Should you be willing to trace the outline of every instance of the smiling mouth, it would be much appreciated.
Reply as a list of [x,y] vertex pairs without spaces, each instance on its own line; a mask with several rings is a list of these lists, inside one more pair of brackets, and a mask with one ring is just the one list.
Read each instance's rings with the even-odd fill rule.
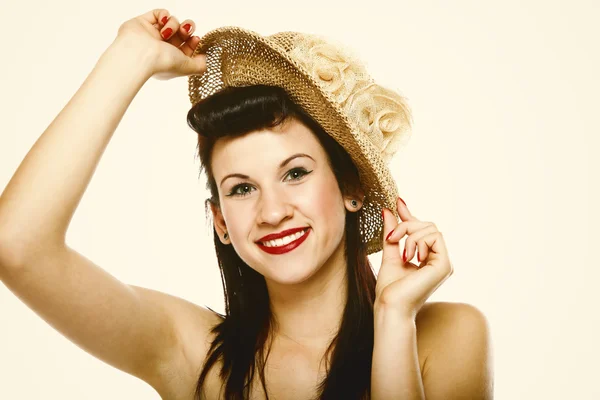
[[299,247],[307,238],[310,233],[310,228],[303,229],[304,230],[291,235],[286,236],[286,237],[274,240],[265,242],[257,242],[258,247],[263,251],[269,254],[274,255],[279,255],[287,253]]
[[295,241],[304,236],[309,228],[306,229],[291,235],[281,238],[258,243],[265,247],[272,248],[282,247],[287,245],[290,243]]

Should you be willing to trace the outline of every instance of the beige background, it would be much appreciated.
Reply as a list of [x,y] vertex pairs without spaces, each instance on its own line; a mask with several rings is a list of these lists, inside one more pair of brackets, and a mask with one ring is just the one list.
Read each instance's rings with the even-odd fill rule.
[[[374,78],[404,93],[414,111],[415,125],[412,139],[391,164],[401,195],[418,219],[434,221],[444,234],[456,272],[429,300],[471,303],[484,312],[490,321],[494,342],[496,399],[600,399],[597,380],[599,348],[598,241],[598,160],[599,55],[598,48],[600,7],[596,1],[408,2],[370,0],[366,2],[307,0],[300,2],[259,1],[175,2],[111,1],[3,2],[1,82],[0,188],[4,188],[28,150],[81,85],[103,51],[111,43],[121,22],[154,8],[165,8],[180,19],[194,18],[199,35],[222,25],[239,25],[267,35],[284,29],[321,33],[346,42],[365,59]],[[189,107],[186,78],[167,81],[150,80],[136,97],[117,130],[72,221],[67,237],[68,244],[125,282],[161,290],[223,311],[221,285],[203,206],[204,179],[197,181],[199,162],[194,158],[196,138],[184,120]],[[146,384],[92,357],[62,337],[0,284],[0,399],[158,399],[156,392]],[[380,253],[371,258],[378,268]]]

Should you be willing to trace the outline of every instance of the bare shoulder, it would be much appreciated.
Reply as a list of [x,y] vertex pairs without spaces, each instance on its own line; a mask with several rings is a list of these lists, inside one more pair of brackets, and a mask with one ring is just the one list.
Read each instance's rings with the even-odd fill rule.
[[486,317],[481,310],[471,304],[455,302],[430,302],[424,304],[417,316],[416,320],[417,326],[426,331],[434,325],[438,329],[440,324],[451,324],[459,320],[466,323],[481,322],[485,321]]
[[170,320],[177,337],[177,347],[164,356],[158,375],[148,382],[163,398],[185,398],[182,394],[195,387],[198,377],[198,369],[202,364],[212,341],[211,329],[222,320],[219,316],[207,308],[179,297],[155,290],[131,285],[141,296],[163,308],[171,316]]
[[430,302],[423,305],[416,318],[417,336],[418,348],[421,367],[425,366],[427,357],[437,348],[455,345],[460,345],[455,339],[461,337],[469,341],[475,335],[481,335],[482,331],[485,335],[489,328],[487,319],[481,310],[470,304],[466,303],[442,302]]
[[475,306],[463,303],[439,302],[424,305],[416,319],[418,350],[423,382],[427,398],[459,399],[492,399],[494,388],[493,355],[490,325],[486,316]]

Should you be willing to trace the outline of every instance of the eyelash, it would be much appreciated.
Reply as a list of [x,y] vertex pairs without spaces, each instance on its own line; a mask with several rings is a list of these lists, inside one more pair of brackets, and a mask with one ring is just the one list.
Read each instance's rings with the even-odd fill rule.
[[[245,192],[241,194],[235,192],[238,190],[236,189],[247,186],[252,186],[247,183],[244,182],[237,185],[233,187],[229,193],[225,196],[232,197],[243,197],[251,193],[252,192]],[[300,167],[296,168],[294,168],[288,171],[289,172],[285,175],[287,176],[292,173],[297,171],[301,173],[301,177],[292,179],[294,181],[299,181],[312,172],[313,171],[308,171],[304,168]]]

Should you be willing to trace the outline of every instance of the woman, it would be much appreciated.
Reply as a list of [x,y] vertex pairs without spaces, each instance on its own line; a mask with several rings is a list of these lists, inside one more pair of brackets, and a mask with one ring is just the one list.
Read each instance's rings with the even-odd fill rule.
[[[285,34],[264,39],[235,28],[214,31],[201,39],[192,36],[194,21],[180,22],[165,9],[156,9],[124,23],[86,81],[29,152],[0,198],[0,275],[4,284],[51,325],[90,354],[149,383],[165,399],[221,398],[346,399],[487,399],[493,397],[487,320],[476,308],[463,304],[424,302],[453,272],[442,236],[433,223],[418,220],[398,196],[384,161],[392,155],[400,134],[407,132],[409,115],[401,97],[374,84],[360,65],[342,57],[314,36]],[[192,106],[187,122],[199,135],[199,151],[212,197],[207,202],[213,215],[216,249],[224,285],[226,315],[222,316],[178,298],[120,282],[65,244],[67,226],[104,150],[130,102],[149,78],[167,79],[189,75]],[[383,249],[382,264],[376,279],[366,255]],[[375,137],[372,128],[375,119],[388,129],[391,137]],[[404,118],[383,120],[388,106]],[[52,194],[52,198],[39,199],[31,190]],[[313,57],[319,47],[331,61]],[[341,70],[348,72],[341,81],[332,78]],[[255,83],[224,85],[242,79]],[[406,235],[404,252],[398,242]],[[250,40],[240,45],[232,37]],[[86,120],[85,134],[77,127]],[[409,262],[417,255],[419,266]]]

